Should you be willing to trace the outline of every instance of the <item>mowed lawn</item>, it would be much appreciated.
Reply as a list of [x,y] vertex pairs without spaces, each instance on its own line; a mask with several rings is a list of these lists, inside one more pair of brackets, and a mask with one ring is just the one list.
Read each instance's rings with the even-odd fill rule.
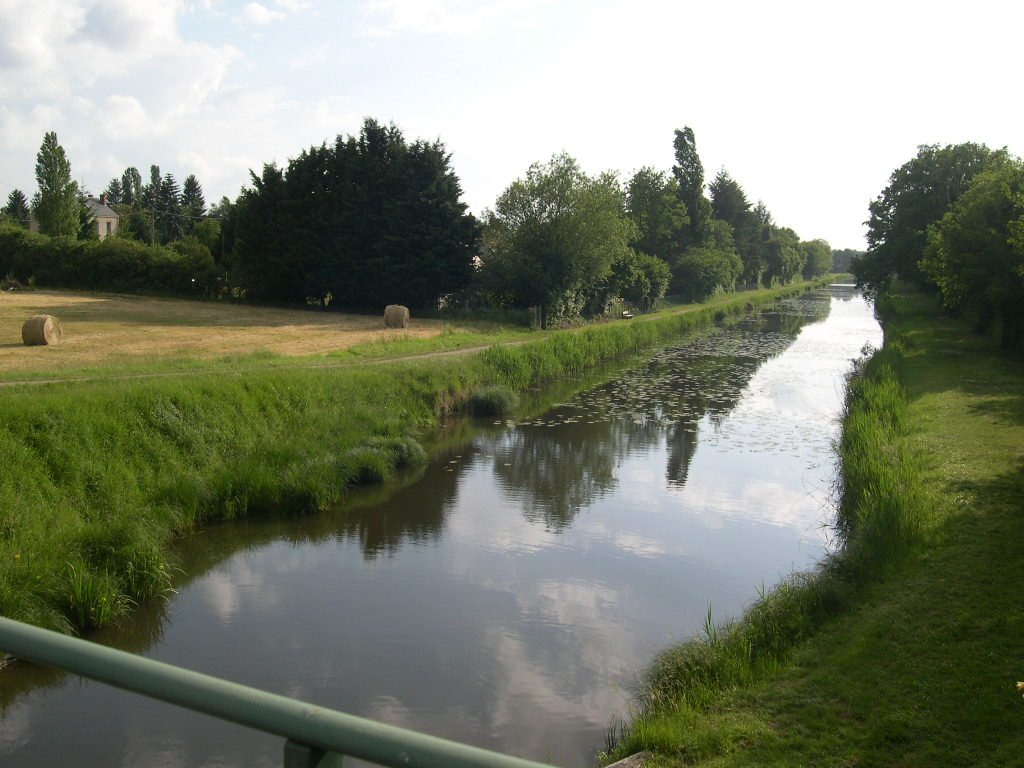
[[[125,366],[132,370],[177,358],[206,360],[263,353],[286,356],[308,356],[323,355],[369,343],[436,337],[452,325],[435,319],[414,318],[407,330],[385,329],[382,316],[357,315],[332,312],[269,308],[234,304],[66,291],[37,290],[0,293],[0,377],[28,372],[53,373]],[[34,314],[52,314],[61,321],[65,335],[62,344],[50,347],[26,347],[21,340],[22,323]]]

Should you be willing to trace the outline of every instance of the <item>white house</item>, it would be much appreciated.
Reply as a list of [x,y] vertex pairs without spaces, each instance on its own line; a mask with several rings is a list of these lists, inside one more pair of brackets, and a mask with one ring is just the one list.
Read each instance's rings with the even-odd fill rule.
[[97,233],[100,240],[117,233],[119,218],[118,214],[106,205],[106,195],[102,194],[100,198],[90,197],[85,199],[85,205],[87,206],[97,228]]

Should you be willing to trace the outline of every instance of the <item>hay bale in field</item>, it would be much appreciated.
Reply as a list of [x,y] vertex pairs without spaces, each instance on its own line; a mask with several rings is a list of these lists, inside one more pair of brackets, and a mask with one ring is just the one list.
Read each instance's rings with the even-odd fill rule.
[[58,319],[51,315],[34,315],[24,322],[22,329],[22,335],[23,343],[28,346],[41,345],[54,345],[60,343],[63,337],[62,325]]
[[387,328],[406,328],[408,324],[410,315],[408,308],[402,305],[387,305],[384,315],[384,323]]

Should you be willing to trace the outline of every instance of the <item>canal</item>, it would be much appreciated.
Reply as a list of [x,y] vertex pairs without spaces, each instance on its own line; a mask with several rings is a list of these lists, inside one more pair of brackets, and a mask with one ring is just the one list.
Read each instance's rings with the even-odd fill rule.
[[[711,328],[631,361],[542,411],[516,420],[447,425],[452,435],[428,464],[392,488],[354,495],[344,507],[322,516],[234,522],[196,533],[182,543],[179,589],[171,599],[142,607],[127,625],[94,638],[150,657],[340,710],[505,752],[566,766],[591,765],[612,719],[625,713],[639,678],[657,650],[698,633],[710,606],[717,621],[739,615],[761,588],[818,561],[828,549],[835,471],[832,441],[837,437],[845,376],[865,345],[880,346],[882,335],[868,302],[850,286],[835,286],[779,303],[734,325]],[[281,741],[57,672],[16,665],[0,674],[0,765],[76,764],[179,768],[281,765]]]

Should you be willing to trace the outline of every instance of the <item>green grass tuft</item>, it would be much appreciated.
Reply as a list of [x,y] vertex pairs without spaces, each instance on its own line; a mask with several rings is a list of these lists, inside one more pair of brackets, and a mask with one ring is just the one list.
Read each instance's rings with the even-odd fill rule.
[[495,385],[482,388],[471,393],[468,400],[467,407],[470,414],[479,417],[502,417],[510,415],[518,405],[518,396],[506,386]]

